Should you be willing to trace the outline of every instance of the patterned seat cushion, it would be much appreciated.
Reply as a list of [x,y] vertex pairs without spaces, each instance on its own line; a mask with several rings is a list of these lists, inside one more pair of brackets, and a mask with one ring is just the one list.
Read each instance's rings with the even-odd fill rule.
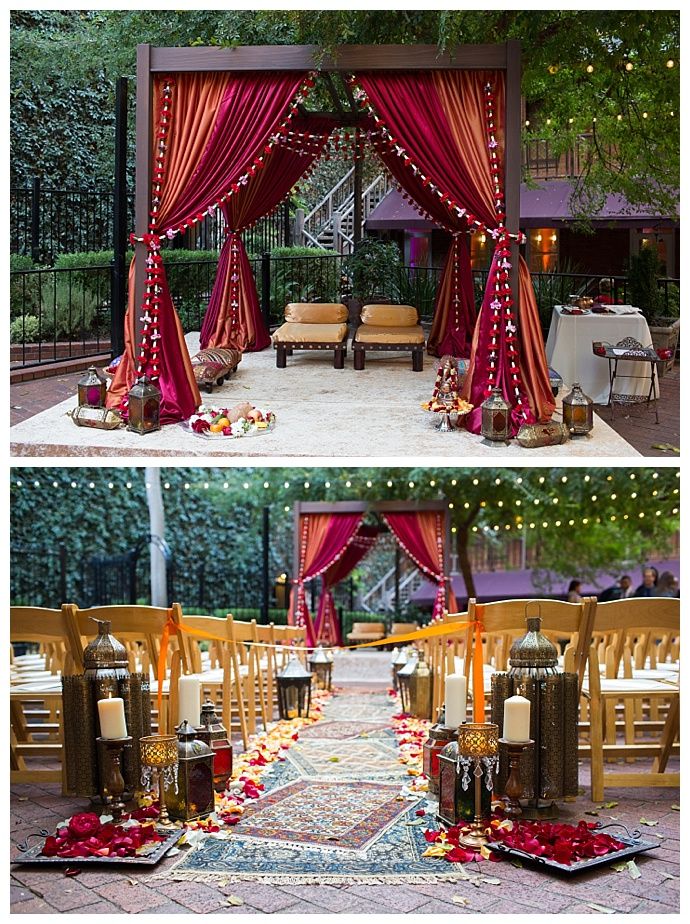
[[192,359],[193,364],[209,362],[218,364],[226,367],[228,371],[234,370],[241,361],[242,357],[242,353],[238,350],[233,348],[224,348],[211,348],[199,351]]
[[273,343],[340,343],[347,339],[348,327],[345,323],[332,324],[320,323],[300,323],[287,321],[272,334]]
[[357,329],[355,335],[355,341],[360,343],[379,344],[424,344],[424,333],[421,325],[401,327],[391,327],[368,324],[362,324]]

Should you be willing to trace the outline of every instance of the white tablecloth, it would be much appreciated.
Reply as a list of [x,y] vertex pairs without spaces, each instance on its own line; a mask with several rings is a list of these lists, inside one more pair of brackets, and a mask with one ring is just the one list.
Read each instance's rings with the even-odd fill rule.
[[[566,384],[580,383],[584,392],[597,404],[608,404],[609,393],[608,360],[593,354],[592,341],[599,341],[614,344],[627,337],[633,337],[644,346],[651,345],[651,337],[646,319],[640,313],[610,315],[606,314],[564,315],[561,306],[555,306],[553,312],[546,347],[546,354],[550,367],[560,374]],[[650,363],[625,360],[618,363],[618,374],[614,389],[617,394],[647,396],[650,385]],[[642,378],[626,378],[622,376],[639,376]]]

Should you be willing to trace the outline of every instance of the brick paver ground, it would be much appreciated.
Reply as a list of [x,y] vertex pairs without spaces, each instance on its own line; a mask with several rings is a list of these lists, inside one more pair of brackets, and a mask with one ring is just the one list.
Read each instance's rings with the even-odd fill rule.
[[[151,869],[87,869],[75,878],[66,878],[62,870],[14,866],[11,872],[11,912],[21,914],[65,912],[84,914],[128,913],[179,914],[187,913],[232,914],[250,913],[323,914],[461,914],[482,912],[512,914],[556,913],[601,914],[591,904],[622,913],[679,913],[680,863],[680,814],[671,807],[679,802],[678,790],[642,788],[606,791],[606,800],[619,803],[611,809],[599,809],[599,821],[617,820],[632,828],[640,827],[652,840],[659,839],[660,847],[637,860],[641,878],[633,880],[627,872],[615,872],[608,868],[567,881],[508,863],[481,864],[483,874],[498,878],[501,885],[484,884],[480,889],[468,882],[391,885],[270,885],[257,882],[194,883],[169,880],[150,882]],[[11,840],[14,845],[41,828],[52,829],[69,815],[86,809],[84,802],[63,797],[58,784],[12,786],[11,793]],[[586,790],[589,779],[588,766],[581,764],[582,794],[571,808],[581,818],[583,812],[595,810]],[[162,861],[156,868],[157,877],[177,862],[175,857]],[[229,904],[229,896],[242,898],[243,905]],[[642,817],[658,824],[648,827],[639,825]],[[354,677],[350,692],[363,690]],[[467,900],[467,905],[453,903],[457,895]],[[445,869],[440,860],[431,870]],[[352,662],[350,674],[361,673]]]

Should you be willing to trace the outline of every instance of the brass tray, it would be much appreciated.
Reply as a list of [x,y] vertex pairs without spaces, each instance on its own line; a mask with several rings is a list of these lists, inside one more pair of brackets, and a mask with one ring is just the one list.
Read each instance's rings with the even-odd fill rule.
[[[126,864],[152,866],[158,863],[163,857],[180,839],[186,833],[185,829],[173,829],[156,826],[156,832],[166,836],[166,840],[151,845],[151,850],[145,854],[129,857],[84,857],[70,858],[41,856],[41,852],[45,839],[50,833],[44,830],[28,836],[25,841],[17,845],[20,854],[10,858],[10,864],[43,864],[75,866],[89,866],[95,864],[120,865]],[[29,847],[28,840],[34,837],[40,837],[42,842]]]

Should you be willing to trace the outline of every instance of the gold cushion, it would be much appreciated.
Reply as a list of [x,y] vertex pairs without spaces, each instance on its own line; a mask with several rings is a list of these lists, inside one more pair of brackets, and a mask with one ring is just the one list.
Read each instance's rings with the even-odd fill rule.
[[306,343],[311,342],[326,343],[335,342],[339,343],[347,339],[348,325],[344,323],[304,323],[286,322],[272,334],[273,343],[283,342],[288,343]]
[[377,326],[412,327],[418,325],[418,313],[415,307],[406,305],[372,304],[363,306],[361,317],[363,323]]
[[423,344],[425,338],[421,325],[402,327],[390,327],[366,324],[362,324],[357,328],[354,339],[358,342],[375,344],[380,343],[387,344]]
[[285,320],[289,322],[316,324],[337,324],[348,320],[348,311],[345,305],[338,303],[289,303],[285,309]]

